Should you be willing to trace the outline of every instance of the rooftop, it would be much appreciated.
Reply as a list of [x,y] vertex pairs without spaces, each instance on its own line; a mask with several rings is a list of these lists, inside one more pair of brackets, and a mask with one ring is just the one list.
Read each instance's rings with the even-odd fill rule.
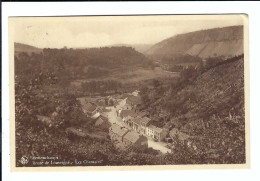
[[88,112],[92,112],[97,108],[95,106],[90,103],[86,103],[88,104],[83,105],[83,109],[87,111]]
[[98,119],[96,118],[100,117],[100,113],[98,112],[94,114],[91,118],[94,119]]
[[96,120],[95,125],[95,126],[99,126],[99,125],[103,124],[104,120],[100,117]]
[[87,102],[87,99],[83,97],[84,98],[77,98],[77,99],[80,103],[81,104],[83,109],[89,112],[93,112],[96,108],[97,107],[92,104],[93,103]]
[[126,139],[133,143],[134,143],[139,139],[140,135],[137,133],[133,131],[129,132],[124,136],[124,139]]
[[114,132],[116,134],[120,136],[124,136],[128,131],[127,129],[116,124],[112,124],[112,127],[111,125],[110,130]]
[[151,119],[147,117],[143,117],[142,119],[141,117],[141,123],[147,125],[150,121]]
[[153,125],[149,125],[148,127],[153,130],[159,133],[160,133],[164,130],[161,128],[157,127]]
[[145,112],[139,112],[138,115],[139,117],[143,117],[147,115],[147,113]]
[[136,124],[140,125],[141,121],[141,118],[139,117],[137,117],[133,119],[132,122],[136,123]]
[[136,117],[136,113],[134,111],[130,110],[122,110],[121,112],[121,116],[124,117],[131,116],[132,117]]

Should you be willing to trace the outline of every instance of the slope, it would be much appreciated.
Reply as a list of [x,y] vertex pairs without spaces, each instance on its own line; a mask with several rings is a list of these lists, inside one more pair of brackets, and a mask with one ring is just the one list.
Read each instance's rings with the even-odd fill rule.
[[[190,75],[181,73],[181,80],[175,82],[167,89],[162,92],[163,88],[157,88],[157,90],[147,91],[150,98],[150,105],[146,108],[150,115],[154,125],[168,129],[171,136],[177,135],[176,140],[185,139],[190,147],[191,151],[202,159],[201,162],[206,163],[245,163],[245,126],[244,103],[244,60],[242,56],[238,56],[229,59],[215,66],[210,68],[203,73],[195,75],[193,79]],[[153,94],[157,94],[159,98],[152,100],[151,98]],[[188,71],[198,71],[195,69],[185,70]]]
[[154,59],[161,60],[167,58],[171,58],[182,55],[188,54],[194,56],[198,56],[202,58],[206,58],[214,56],[227,56],[225,57],[239,55],[243,53],[243,26],[231,26],[229,27],[219,28],[197,31],[184,34],[180,34],[164,40],[156,44],[149,49],[145,54],[150,57]]
[[14,43],[14,48],[15,54],[18,54],[23,52],[28,54],[37,53],[41,53],[42,51],[42,49],[34,47],[35,46],[32,46],[20,43]]

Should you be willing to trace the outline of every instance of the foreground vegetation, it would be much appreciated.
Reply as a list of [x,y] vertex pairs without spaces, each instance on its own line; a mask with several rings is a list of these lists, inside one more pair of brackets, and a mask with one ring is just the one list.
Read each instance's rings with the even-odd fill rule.
[[186,141],[191,143],[194,150],[204,159],[204,163],[245,163],[245,125],[244,102],[244,64],[243,55],[224,60],[216,59],[205,65],[200,67],[190,67],[182,71],[180,77],[175,79],[169,87],[162,87],[159,81],[155,85],[153,89],[142,88],[145,90],[142,95],[144,106],[140,109],[149,110],[154,125],[161,127],[170,127],[175,128],[189,136]]

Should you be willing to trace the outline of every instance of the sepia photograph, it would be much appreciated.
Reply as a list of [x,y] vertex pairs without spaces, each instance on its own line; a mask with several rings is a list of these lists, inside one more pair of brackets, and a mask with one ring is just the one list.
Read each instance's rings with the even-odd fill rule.
[[117,170],[124,169],[173,169],[194,167],[199,168],[249,168],[249,131],[248,58],[248,16],[244,14],[230,14],[228,15],[148,15],[104,16],[28,17],[8,17],[9,29],[10,98],[11,165],[16,169],[36,168],[72,168],[93,169],[112,168]]

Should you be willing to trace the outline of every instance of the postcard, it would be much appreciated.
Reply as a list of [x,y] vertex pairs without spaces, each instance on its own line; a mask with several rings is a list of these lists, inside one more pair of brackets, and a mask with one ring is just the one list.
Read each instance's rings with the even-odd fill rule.
[[140,170],[163,169],[218,169],[249,168],[250,161],[249,146],[249,85],[248,16],[244,14],[228,15],[139,15],[117,16],[37,17],[9,17],[10,89],[11,165],[13,171],[73,171],[96,170]]

